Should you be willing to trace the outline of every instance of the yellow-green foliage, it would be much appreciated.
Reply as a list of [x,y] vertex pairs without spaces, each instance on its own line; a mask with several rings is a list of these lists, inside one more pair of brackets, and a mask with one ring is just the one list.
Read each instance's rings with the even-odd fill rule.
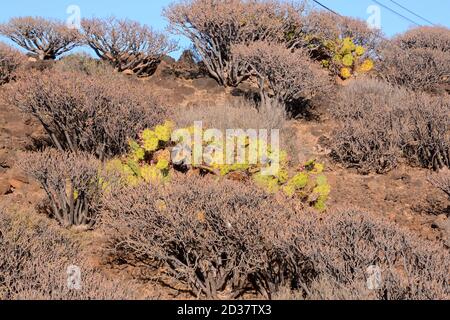
[[115,159],[108,162],[105,168],[107,172],[111,172],[118,173],[121,177],[122,181],[129,185],[136,185],[144,181],[158,183],[164,182],[169,179],[170,167],[170,154],[163,152],[157,156],[155,153],[166,148],[168,146],[174,126],[173,123],[168,121],[165,124],[157,126],[154,130],[148,129],[144,130],[140,135],[140,141],[129,141],[129,147],[130,151],[128,155],[121,159]]
[[273,176],[264,176],[259,173],[254,176],[254,179],[257,184],[263,187],[268,191],[274,193],[281,191],[287,196],[297,198],[309,204],[320,211],[324,211],[327,209],[326,205],[331,189],[326,177],[323,173],[325,168],[323,164],[318,163],[314,160],[312,160],[303,165],[303,171],[296,173],[292,176],[281,180],[277,177]]
[[[325,210],[330,188],[324,175],[324,165],[313,160],[303,165],[301,171],[292,169],[287,152],[283,150],[279,151],[272,150],[271,146],[258,139],[254,141],[247,136],[239,136],[223,141],[203,141],[203,152],[207,147],[214,146],[214,150],[209,161],[189,164],[184,165],[183,170],[198,170],[215,174],[225,178],[237,173],[245,179],[249,179],[272,194],[282,192],[286,197],[294,197],[314,207],[321,212]],[[174,126],[170,121],[164,124],[141,132],[139,141],[129,141],[129,154],[124,157],[110,161],[105,165],[106,172],[118,173],[122,182],[128,185],[136,185],[143,182],[163,183],[169,180],[171,171],[180,169],[179,165],[174,165],[171,158],[173,148],[181,142],[171,142]],[[227,164],[226,153],[228,146],[235,145],[239,141],[245,148],[245,158],[235,164]],[[183,129],[191,135],[191,141],[182,141],[186,146],[188,150],[195,150],[194,127]],[[274,175],[268,175],[266,171],[278,158],[279,168]],[[258,149],[258,161],[254,164],[249,157],[251,148]],[[261,154],[265,154],[264,161],[260,161]],[[198,133],[204,134],[204,130]]]
[[366,55],[366,49],[362,46],[355,44],[352,38],[348,37],[341,39],[331,40],[327,39],[325,40],[312,37],[315,45],[311,47],[318,49],[316,43],[319,42],[319,47],[322,52],[320,55],[320,61],[323,67],[329,69],[334,72],[338,73],[341,78],[347,79],[356,74],[366,73],[370,71],[374,68],[374,61],[364,56]]

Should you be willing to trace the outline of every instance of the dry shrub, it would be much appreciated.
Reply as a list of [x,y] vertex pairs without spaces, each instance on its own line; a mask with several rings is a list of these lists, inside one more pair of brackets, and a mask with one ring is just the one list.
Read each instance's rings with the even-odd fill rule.
[[381,59],[378,70],[380,77],[393,84],[404,86],[413,90],[433,91],[431,92],[447,90],[450,83],[450,53],[441,51],[422,48],[414,49],[403,49],[393,44],[389,44],[385,46],[380,55]]
[[382,36],[379,30],[369,28],[366,22],[362,20],[350,17],[337,16],[329,12],[321,10],[314,10],[305,17],[302,28],[302,33],[309,36],[308,41],[304,44],[314,44],[314,42],[310,43],[311,39],[321,42],[316,44],[323,48],[311,46],[310,49],[326,49],[322,47],[324,40],[334,41],[337,39],[351,38],[354,44],[362,46],[368,51],[370,55],[375,55],[378,49]]
[[107,19],[84,19],[82,22],[83,32],[87,43],[101,59],[110,63],[119,72],[130,70],[139,77],[151,76],[155,72],[163,57],[176,49],[176,44],[168,39],[165,35],[157,32],[146,26],[134,21],[117,19],[112,17]]
[[436,170],[449,166],[450,136],[449,99],[445,97],[438,97],[397,88],[376,80],[360,80],[352,83],[341,91],[335,108],[333,112],[341,124],[333,139],[333,154],[335,158],[348,166],[357,168],[363,172],[373,172],[384,173],[396,167],[401,157],[405,158],[412,164]]
[[400,124],[397,119],[391,116],[392,106],[404,104],[405,93],[381,82],[370,80],[363,80],[353,82],[339,92],[337,102],[333,110],[333,115],[341,122],[341,127],[335,133],[333,139],[333,156],[339,161],[344,163],[349,167],[354,167],[363,172],[373,171],[383,173],[393,169],[398,163],[399,152],[398,147],[400,140]]
[[67,27],[64,22],[53,20],[49,20],[39,17],[20,17],[11,19],[8,23],[0,25],[0,34],[4,35],[26,50],[35,57],[40,60],[53,60],[62,54],[68,52],[81,43],[81,37],[78,31]]
[[445,167],[450,168],[450,97],[444,97],[432,96],[419,92],[410,94],[409,100],[401,116],[401,129],[402,134],[401,139],[401,145],[404,155],[410,163],[427,168],[437,170],[441,169]]
[[[136,295],[133,291],[133,283],[125,284],[117,280],[110,280],[86,263],[80,244],[67,233],[63,232],[43,219],[37,219],[27,214],[12,214],[0,211],[0,300],[95,300],[135,299]],[[81,290],[69,290],[68,285],[68,266],[78,266],[81,270]]]
[[299,140],[295,138],[297,133],[296,128],[292,126],[292,122],[287,120],[287,115],[284,109],[277,106],[266,105],[266,108],[257,108],[256,104],[246,99],[239,98],[231,100],[224,104],[204,105],[193,106],[189,109],[181,108],[175,113],[174,120],[179,128],[185,128],[193,126],[195,121],[202,121],[205,128],[213,128],[221,130],[225,134],[227,129],[240,129],[245,130],[252,129],[257,130],[262,129],[269,130],[280,130],[280,148],[288,153],[292,158],[292,163],[298,163],[296,158],[300,151]]
[[57,71],[64,72],[78,72],[83,73],[89,75],[103,75],[101,76],[109,75],[110,77],[114,76],[114,71],[112,67],[104,61],[95,59],[89,55],[85,53],[77,53],[68,55],[57,61],[55,68]]
[[248,44],[254,41],[285,41],[285,35],[295,28],[294,22],[298,20],[304,10],[304,4],[293,5],[277,1],[265,0],[261,1],[243,0],[191,0],[173,4],[164,10],[164,15],[169,21],[172,31],[187,37],[193,44],[212,77],[225,86],[236,86],[250,76],[248,68],[235,59],[231,51],[232,44]]
[[226,181],[216,182],[197,177],[178,182],[164,189],[145,184],[132,189],[118,190],[105,198],[102,219],[110,240],[109,248],[115,257],[130,262],[140,261],[149,267],[162,267],[161,271],[175,281],[187,286],[195,295],[212,299],[237,297],[249,289],[251,275],[267,282],[265,270],[271,266],[284,263],[270,248],[278,233],[272,227],[281,225],[294,211],[283,206],[273,198],[256,188],[249,187],[237,182]]
[[189,108],[182,107],[176,112],[174,120],[178,126],[183,128],[192,126],[195,121],[202,121],[205,127],[214,128],[221,130],[242,128],[243,129],[279,129],[284,128],[287,124],[287,116],[283,109],[275,108],[272,110],[258,109],[256,104],[244,98],[235,98],[223,104],[199,105],[195,105]]
[[[370,215],[349,210],[318,217],[316,213],[305,213],[293,208],[291,203],[283,204],[273,197],[251,187],[229,181],[220,182],[198,178],[191,178],[183,181],[178,181],[167,189],[160,189],[145,184],[131,189],[115,192],[105,198],[104,227],[109,237],[108,252],[121,261],[132,263],[141,263],[151,269],[156,268],[177,283],[185,285],[197,296],[211,298],[235,298],[249,292],[259,292],[266,298],[273,298],[284,288],[298,291],[300,296],[307,299],[313,299],[317,297],[348,298],[344,293],[351,293],[358,298],[389,299],[448,299],[450,294],[448,279],[450,264],[450,254],[440,245],[424,241],[390,223],[378,220]],[[383,281],[379,290],[369,292],[366,285],[367,277],[366,270],[372,266],[378,266],[382,271]]]
[[[314,277],[309,288],[307,298],[312,299],[368,299],[387,300],[448,299],[450,295],[450,289],[448,275],[450,271],[450,253],[440,245],[424,240],[392,223],[365,213],[352,210],[346,210],[328,215],[319,221],[316,216],[302,216],[299,224],[293,224],[293,233],[297,236],[292,240],[290,251],[293,256],[307,261],[314,266]],[[380,267],[382,279],[381,287],[373,291],[368,290],[367,282],[369,275],[366,270],[372,266]]]
[[446,27],[441,26],[431,27],[427,26],[423,26],[412,29],[397,37],[394,41],[399,44],[400,47],[404,49],[417,49],[422,48],[436,50],[446,52],[450,52],[450,29]]
[[450,51],[449,46],[450,40],[450,29],[443,27],[419,27],[411,30],[397,37],[391,42],[386,43],[381,51],[380,56],[379,72],[381,77],[394,84],[405,86],[414,90],[433,91],[438,91],[449,90],[450,86]]
[[324,92],[330,93],[332,90],[332,84],[326,72],[316,65],[310,60],[308,51],[303,49],[298,49],[294,51],[288,49],[282,44],[273,44],[266,42],[254,42],[247,46],[243,45],[235,46],[232,51],[236,59],[240,60],[242,64],[247,66],[255,73],[258,80],[262,105],[271,104],[272,99],[277,103],[287,107],[291,112],[298,113],[298,103],[302,104],[320,96]]
[[449,199],[450,197],[450,170],[444,170],[439,173],[431,177],[430,177],[429,181],[430,181],[432,185],[441,190],[448,195]]
[[75,226],[87,226],[92,227],[96,221],[97,214],[102,190],[99,178],[100,162],[90,155],[82,153],[70,153],[49,149],[42,152],[34,153],[24,153],[21,158],[20,163],[20,167],[39,182],[47,194],[48,208],[49,214],[57,220],[62,225],[66,227]]
[[75,151],[79,150],[91,153],[102,159],[126,153],[128,146],[128,139],[135,138],[138,132],[146,128],[151,127],[163,121],[166,116],[166,112],[146,90],[142,84],[129,81],[121,77],[112,77],[108,74],[91,76],[76,72],[59,72],[50,70],[42,73],[32,73],[25,77],[12,88],[11,97],[11,103],[23,111],[36,117],[45,129],[54,146],[61,150]]
[[20,66],[24,63],[25,59],[23,55],[18,51],[1,42],[0,43],[0,85],[7,83],[15,79],[16,73]]

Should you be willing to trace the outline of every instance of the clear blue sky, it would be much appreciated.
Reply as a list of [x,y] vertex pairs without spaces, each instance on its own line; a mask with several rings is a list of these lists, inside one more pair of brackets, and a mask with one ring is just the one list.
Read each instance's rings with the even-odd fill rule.
[[[133,19],[152,26],[158,30],[164,30],[166,23],[161,14],[162,9],[174,0],[38,0],[2,0],[0,12],[0,22],[6,22],[10,17],[30,15],[66,19],[69,15],[65,12],[70,5],[77,5],[81,10],[81,17],[105,17],[113,15]],[[394,0],[402,5],[437,24],[441,24],[450,27],[450,0]],[[366,20],[370,16],[367,12],[368,7],[376,4],[371,0],[318,0],[325,5],[343,15],[359,17]],[[388,36],[407,30],[412,24],[381,7],[381,27]],[[400,8],[389,0],[377,0],[380,2],[413,19],[420,23],[427,23]],[[188,41],[182,40],[180,46],[185,47],[189,46]]]

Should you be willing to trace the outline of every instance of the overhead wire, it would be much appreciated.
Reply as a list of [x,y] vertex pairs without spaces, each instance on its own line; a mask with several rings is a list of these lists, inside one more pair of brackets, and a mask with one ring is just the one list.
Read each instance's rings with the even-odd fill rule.
[[404,19],[412,23],[417,26],[421,26],[420,24],[413,20],[400,13],[384,4],[376,0],[372,0],[373,2],[382,7],[388,10],[398,16],[399,16]]
[[403,5],[394,0],[389,0],[393,3],[399,7],[413,15],[430,24],[433,26],[436,26],[436,24],[427,19],[420,15],[409,9]]

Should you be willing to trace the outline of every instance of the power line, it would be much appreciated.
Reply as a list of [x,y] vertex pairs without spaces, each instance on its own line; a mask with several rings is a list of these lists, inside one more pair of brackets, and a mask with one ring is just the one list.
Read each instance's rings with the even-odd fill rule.
[[372,0],[373,2],[386,9],[395,14],[412,23],[416,25],[417,26],[421,26],[420,24],[409,18],[405,16],[391,8],[383,4],[376,0]]
[[324,8],[330,12],[338,16],[342,16],[339,14],[335,11],[326,6],[320,2],[316,0],[311,0],[320,6]]
[[403,9],[417,17],[425,21],[433,26],[435,26],[435,24],[429,20],[418,14],[417,14],[411,10],[397,2],[398,1],[391,0],[390,1],[398,6]]

